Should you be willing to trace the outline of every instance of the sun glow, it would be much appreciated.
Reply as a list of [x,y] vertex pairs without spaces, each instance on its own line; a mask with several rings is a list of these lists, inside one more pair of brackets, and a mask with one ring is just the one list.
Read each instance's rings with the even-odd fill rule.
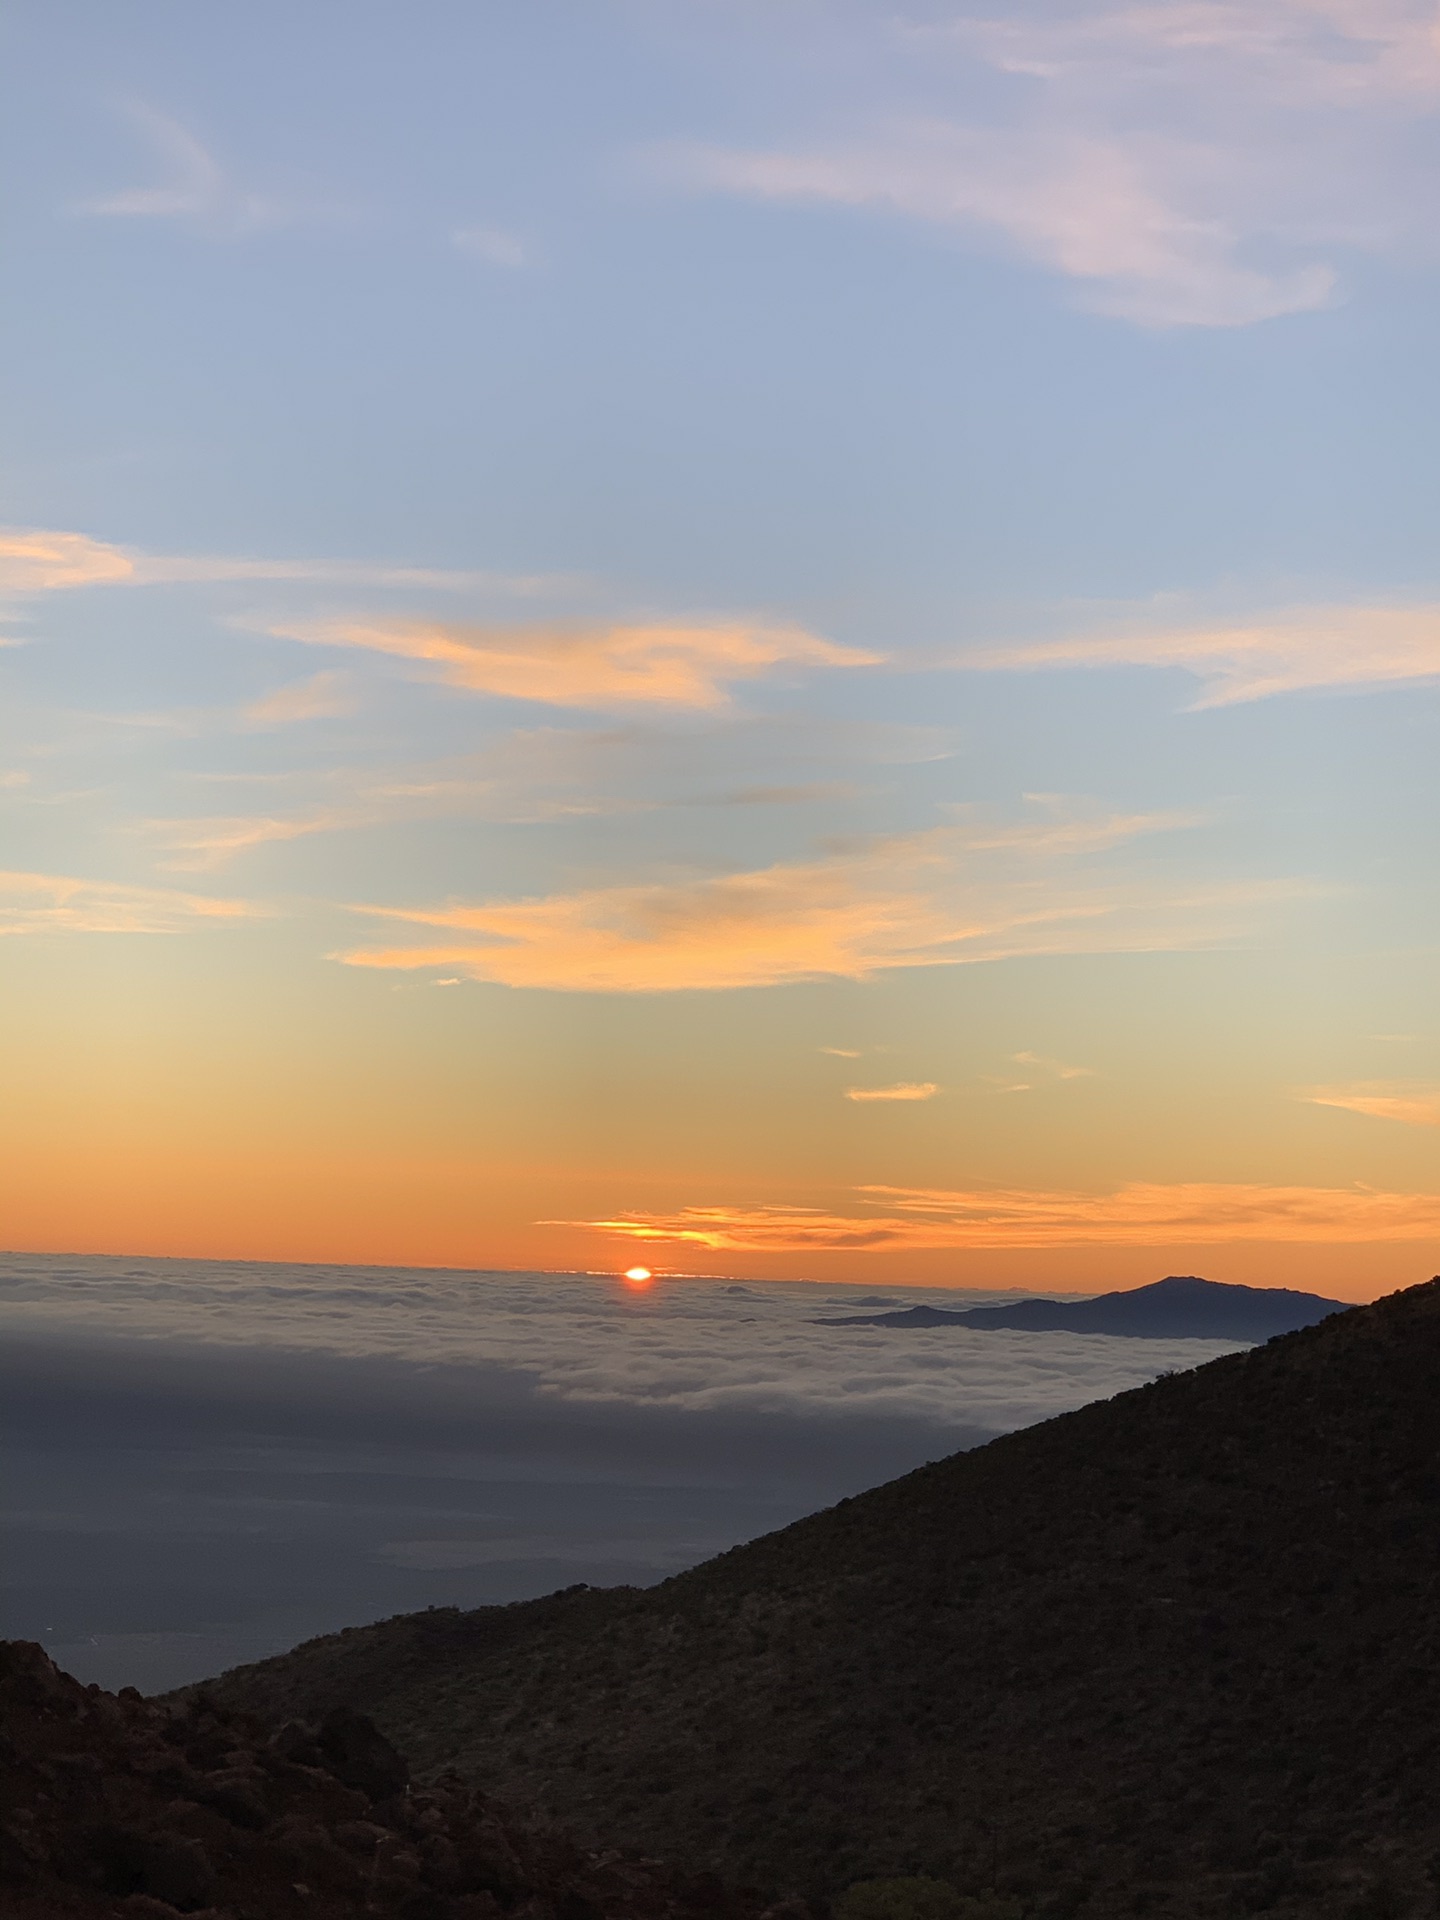
[[627,1270],[623,1276],[627,1284],[637,1290],[647,1288],[652,1281],[654,1276],[651,1270],[643,1266],[636,1266]]

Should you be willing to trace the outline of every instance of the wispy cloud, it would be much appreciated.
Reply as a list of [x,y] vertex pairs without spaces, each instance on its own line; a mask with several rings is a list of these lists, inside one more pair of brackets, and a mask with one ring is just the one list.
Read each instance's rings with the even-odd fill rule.
[[278,727],[319,718],[341,717],[354,713],[357,703],[355,690],[345,675],[335,671],[323,671],[300,681],[279,688],[244,707],[243,718],[249,725],[262,728]]
[[881,1087],[847,1087],[844,1091],[844,1098],[856,1103],[878,1102],[925,1102],[935,1097],[941,1090],[936,1083],[922,1083],[904,1082]]
[[1069,1080],[1093,1076],[1093,1069],[1068,1063],[1029,1051],[1021,1051],[1010,1056],[1014,1061],[1020,1064],[1038,1069],[1061,1080]]
[[835,644],[794,626],[745,623],[543,625],[491,628],[420,622],[355,623],[342,621],[274,627],[275,634],[310,643],[379,653],[434,668],[443,682],[473,692],[581,709],[659,706],[705,710],[725,707],[731,683],[759,678],[778,666],[860,667],[878,664],[882,656]]
[[1080,288],[1085,305],[1146,325],[1238,326],[1327,304],[1337,284],[1336,256],[1352,248],[1406,253],[1436,240],[1427,167],[1406,143],[1406,124],[1440,101],[1440,49],[1430,0],[1184,0],[1184,4],[1093,5],[1073,9],[1022,5],[997,18],[955,17],[916,24],[852,13],[848,31],[864,37],[870,81],[838,129],[832,101],[819,131],[753,147],[674,147],[660,159],[673,176],[703,187],[775,201],[872,209],[955,230],[989,234]]
[[74,212],[92,217],[179,221],[213,237],[238,238],[269,229],[304,223],[352,221],[356,211],[306,191],[262,191],[240,184],[191,130],[174,118],[140,102],[130,102],[124,110],[155,161],[160,177],[147,184],[99,194],[77,203]]
[[522,238],[509,229],[491,224],[479,224],[458,228],[451,233],[451,243],[457,252],[491,266],[512,271],[531,265],[532,251]]
[[0,528],[0,593],[26,596],[60,589],[131,582],[135,573],[135,560],[120,549],[77,532],[14,528]]
[[238,856],[264,846],[294,841],[318,835],[373,826],[386,816],[383,807],[359,805],[315,808],[290,814],[265,813],[147,822],[145,828],[163,853],[157,864],[169,872],[193,873],[218,871]]
[[894,212],[937,224],[989,228],[1002,234],[1024,255],[1090,287],[1091,306],[1148,325],[1239,326],[1328,303],[1336,274],[1322,263],[1266,273],[1240,261],[1237,234],[1222,221],[1198,217],[1172,201],[1156,177],[1163,154],[1139,152],[1121,140],[1054,127],[1011,134],[921,121],[897,126],[878,138],[812,153],[691,151],[683,156],[684,169],[704,185],[777,201],[824,202]]
[[1133,626],[1119,633],[1066,636],[1056,640],[966,652],[955,664],[978,670],[1029,670],[1134,666],[1183,669],[1202,679],[1202,691],[1190,705],[1197,711],[1299,691],[1411,684],[1440,677],[1440,602],[1405,606],[1316,606],[1292,610],[1266,620],[1234,625],[1163,628]]
[[1000,827],[965,824],[870,843],[813,861],[727,875],[602,888],[538,898],[413,908],[358,906],[359,913],[443,931],[453,937],[414,946],[355,949],[333,956],[352,966],[407,970],[437,967],[508,985],[571,991],[636,992],[754,987],[829,976],[861,979],[894,967],[946,965],[1024,955],[1185,949],[1213,944],[1248,924],[1258,906],[1295,895],[1290,883],[1188,890],[1114,872],[1095,857],[1134,839],[1192,824],[1188,816],[1065,817]]
[[256,917],[266,910],[246,901],[32,872],[0,872],[0,936],[66,933],[177,933],[207,922],[233,923]]
[[1440,1127],[1440,1085],[1410,1081],[1366,1081],[1330,1086],[1314,1087],[1300,1091],[1297,1096],[1308,1103],[1345,1110],[1366,1116],[1397,1121],[1411,1126]]
[[0,595],[26,597],[58,590],[109,585],[137,587],[262,582],[449,591],[497,590],[521,595],[551,589],[561,583],[544,576],[521,576],[482,571],[396,566],[344,560],[201,555],[157,555],[103,541],[75,531],[0,527]]
[[[257,848],[396,823],[461,818],[513,825],[534,824],[645,811],[658,804],[653,798],[602,789],[597,776],[597,752],[603,766],[607,736],[541,727],[514,731],[476,754],[387,769],[336,768],[316,777],[297,771],[281,774],[209,774],[205,780],[287,790],[296,795],[289,806],[149,819],[139,829],[162,853],[161,865],[169,871],[214,871]],[[279,692],[284,720],[304,717],[296,709],[307,705],[309,682]],[[265,718],[267,700],[258,719],[241,718],[245,727],[282,724],[282,717]],[[326,687],[320,686],[318,710],[331,711]]]
[[1244,1241],[1360,1243],[1427,1239],[1440,1230],[1440,1196],[1369,1189],[1196,1182],[1171,1184],[1134,1183],[1105,1194],[1017,1189],[948,1191],[871,1186],[858,1189],[870,1212],[841,1213],[801,1206],[691,1206],[671,1212],[628,1211],[609,1218],[555,1224],[585,1225],[622,1239],[692,1245],[728,1251],[819,1253],[824,1251],[1042,1248],[1084,1245],[1192,1246]]

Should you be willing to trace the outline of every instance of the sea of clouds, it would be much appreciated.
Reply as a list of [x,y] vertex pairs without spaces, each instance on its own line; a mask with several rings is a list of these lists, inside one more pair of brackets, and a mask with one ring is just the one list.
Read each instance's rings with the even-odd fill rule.
[[474,1272],[13,1255],[0,1257],[0,1415],[8,1464],[0,1526],[0,1636],[39,1639],[81,1679],[159,1689],[280,1649],[312,1634],[431,1604],[475,1605],[526,1597],[577,1581],[644,1584],[921,1463],[1233,1349],[1227,1343],[1008,1332],[820,1326],[817,1317],[916,1303],[975,1304],[1012,1295],[938,1290],[672,1278],[637,1292],[612,1275]]

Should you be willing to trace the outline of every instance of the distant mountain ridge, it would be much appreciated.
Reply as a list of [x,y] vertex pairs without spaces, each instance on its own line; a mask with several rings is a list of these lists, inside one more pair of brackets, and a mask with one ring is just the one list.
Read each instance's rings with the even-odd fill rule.
[[1440,1901],[1440,1279],[936,1462],[647,1589],[570,1590],[522,1604],[416,1614],[330,1636],[207,1684],[203,1692],[278,1722],[350,1707],[372,1715],[427,1780],[450,1768],[516,1803],[537,1805],[592,1843],[640,1847],[741,1882],[828,1898],[870,1876],[932,1874],[978,1896],[994,1886],[1031,1920],[1237,1920],[1423,1920]]
[[1143,1338],[1197,1338],[1257,1343],[1306,1327],[1347,1308],[1348,1303],[1302,1292],[1213,1282],[1196,1276],[1170,1276],[1149,1285],[1078,1301],[1030,1299],[1002,1305],[959,1310],[921,1306],[879,1314],[816,1319],[813,1324],[834,1327],[919,1328],[962,1325],[973,1329],[1090,1333]]

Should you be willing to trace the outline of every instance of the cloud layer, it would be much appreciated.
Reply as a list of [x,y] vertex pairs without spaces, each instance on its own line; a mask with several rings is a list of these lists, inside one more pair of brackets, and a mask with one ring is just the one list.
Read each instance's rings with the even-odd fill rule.
[[[471,1606],[519,1599],[577,1581],[646,1583],[940,1455],[1227,1350],[1217,1343],[836,1328],[811,1324],[841,1302],[815,1285],[665,1281],[641,1295],[602,1275],[496,1274],[0,1255],[0,1397],[8,1511],[0,1515],[0,1634],[43,1640],[64,1666],[107,1685],[173,1686],[349,1624],[437,1604]],[[990,1296],[924,1295],[969,1304]]]

